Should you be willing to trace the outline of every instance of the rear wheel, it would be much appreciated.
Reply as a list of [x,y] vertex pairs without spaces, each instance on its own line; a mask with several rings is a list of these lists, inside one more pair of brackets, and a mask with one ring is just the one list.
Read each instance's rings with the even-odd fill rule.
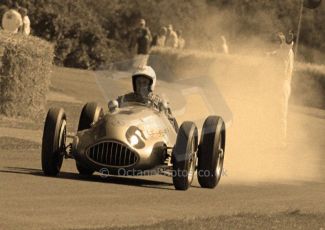
[[[85,104],[80,115],[80,117],[78,127],[78,131],[82,131],[82,130],[91,128],[91,124],[97,122],[100,118],[104,116],[104,114],[103,110],[97,103],[93,102]],[[77,161],[76,162],[76,166],[78,171],[80,175],[92,175],[94,172],[94,170],[87,168],[82,165]]]
[[223,169],[224,156],[225,150],[225,126],[224,122],[221,117],[215,116],[209,116],[205,121],[203,125],[198,154],[198,165],[197,174],[199,183],[201,187],[208,188],[212,188],[216,187],[221,177]]
[[51,108],[48,112],[45,122],[42,141],[42,154],[41,158],[42,164],[42,169],[45,175],[52,176],[56,176],[60,171],[62,165],[66,142],[66,116],[64,110],[61,108]]
[[187,190],[192,183],[195,171],[196,163],[196,156],[198,145],[198,132],[196,127],[193,122],[184,122],[179,129],[175,146],[174,146],[172,155],[173,159],[173,184],[177,190]]

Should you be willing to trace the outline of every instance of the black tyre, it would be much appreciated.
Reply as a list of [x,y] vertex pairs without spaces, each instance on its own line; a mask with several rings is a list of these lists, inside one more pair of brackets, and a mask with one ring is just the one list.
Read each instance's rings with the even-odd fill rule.
[[175,146],[174,146],[172,155],[173,169],[173,181],[174,187],[178,190],[187,190],[190,186],[193,180],[194,175],[196,166],[196,161],[198,145],[198,132],[197,128],[193,122],[184,122],[179,129]]
[[62,165],[64,154],[66,142],[66,116],[64,110],[61,108],[51,108],[48,112],[45,122],[42,141],[42,153],[41,157],[42,165],[42,169],[45,175],[52,176],[56,176],[60,171]]
[[203,125],[198,154],[198,164],[197,173],[199,184],[204,188],[212,188],[216,187],[221,177],[223,169],[224,156],[225,150],[225,143],[226,133],[225,126],[224,122],[221,117],[215,116],[209,116],[205,121]]
[[78,131],[79,131],[90,128],[92,123],[95,122],[97,122],[104,114],[103,110],[98,104],[94,102],[90,102],[90,103],[85,104],[81,112],[78,127]]
[[[90,128],[92,123],[97,122],[100,118],[104,116],[104,114],[103,109],[96,103],[93,102],[85,104],[80,115],[80,117],[78,127],[78,131],[79,131]],[[87,168],[80,164],[81,163],[76,162],[76,166],[78,171],[80,175],[83,175],[88,176],[93,174],[94,170]]]

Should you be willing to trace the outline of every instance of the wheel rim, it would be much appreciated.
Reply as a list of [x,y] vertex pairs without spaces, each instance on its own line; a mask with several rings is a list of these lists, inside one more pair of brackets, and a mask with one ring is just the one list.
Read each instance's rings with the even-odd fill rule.
[[220,138],[218,145],[218,150],[217,148],[218,154],[216,169],[216,175],[218,179],[220,178],[222,173],[223,167],[223,163],[224,151],[222,147],[222,141]]
[[66,120],[63,120],[60,128],[59,140],[58,144],[59,148],[63,147],[65,146],[66,138]]
[[191,150],[189,162],[188,169],[188,181],[190,185],[193,180],[195,171],[196,163],[196,155],[195,146],[194,137],[191,142]]
[[60,129],[58,144],[58,155],[57,168],[60,169],[62,162],[63,158],[62,151],[65,147],[66,139],[66,120],[62,120],[62,123]]

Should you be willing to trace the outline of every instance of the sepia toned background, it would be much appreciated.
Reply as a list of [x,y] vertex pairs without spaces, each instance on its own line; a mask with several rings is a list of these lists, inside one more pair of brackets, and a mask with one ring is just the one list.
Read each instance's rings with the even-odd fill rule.
[[[27,8],[31,24],[31,35],[8,35],[0,29],[0,229],[213,229],[217,228],[224,229],[325,229],[325,155],[325,44],[325,3],[314,9],[303,7],[299,43],[295,59],[287,123],[288,135],[284,146],[281,138],[282,60],[276,55],[267,54],[279,48],[277,33],[282,31],[286,36],[291,29],[297,37],[301,0],[268,1],[264,0],[83,0],[0,0],[0,17],[15,3]],[[78,174],[73,160],[65,160],[59,177],[45,177],[41,169],[41,142],[46,111],[51,107],[63,107],[67,114],[68,132],[76,132],[81,108],[87,102],[96,101],[107,111],[107,101],[131,91],[131,66],[133,54],[128,48],[132,33],[139,18],[144,18],[153,35],[157,34],[161,26],[173,25],[175,29],[182,30],[186,45],[184,50],[152,47],[148,63],[157,71],[157,92],[167,97],[178,121],[193,120],[201,130],[203,119],[212,114],[222,115],[227,123],[227,142],[223,176],[217,188],[212,190],[200,188],[196,178],[191,189],[185,192],[175,191],[171,178],[161,176],[135,177],[102,177],[97,173],[91,177],[82,177]],[[223,52],[221,35],[226,38],[229,49],[229,55]]]

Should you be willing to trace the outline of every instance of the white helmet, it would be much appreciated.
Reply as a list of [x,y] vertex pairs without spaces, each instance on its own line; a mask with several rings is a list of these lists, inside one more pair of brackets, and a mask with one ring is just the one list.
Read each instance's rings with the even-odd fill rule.
[[132,74],[132,80],[133,88],[134,92],[136,90],[135,83],[135,79],[140,76],[148,78],[150,81],[150,91],[153,92],[155,88],[156,82],[156,74],[152,67],[148,66],[144,66],[139,68]]

